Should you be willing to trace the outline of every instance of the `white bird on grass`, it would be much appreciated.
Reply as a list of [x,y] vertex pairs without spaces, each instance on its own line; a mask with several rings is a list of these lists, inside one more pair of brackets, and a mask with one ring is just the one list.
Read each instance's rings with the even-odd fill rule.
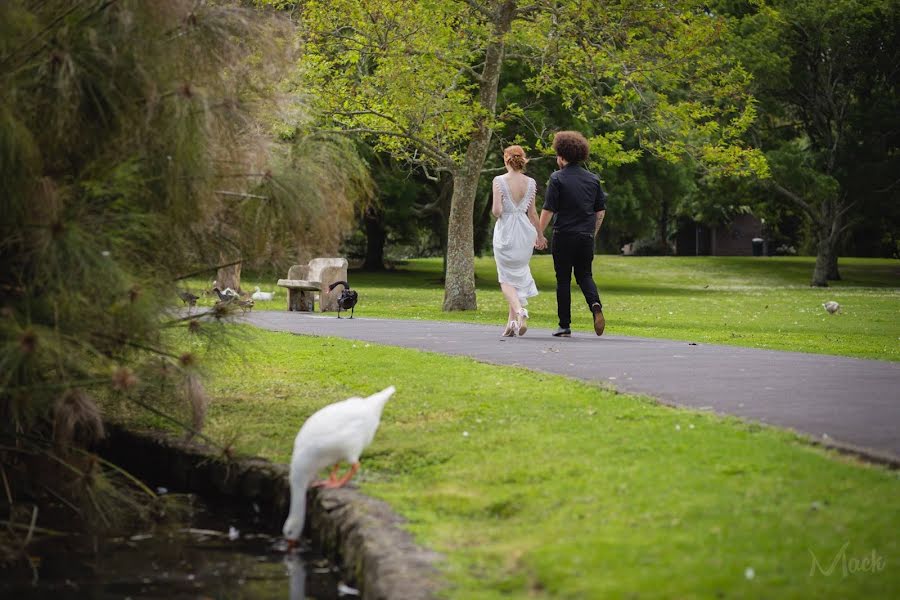
[[835,301],[828,301],[822,305],[825,310],[830,314],[834,314],[840,311],[840,304]]
[[[299,431],[295,439],[290,467],[291,502],[289,514],[283,526],[283,533],[290,548],[296,546],[303,530],[306,506],[306,491],[310,484],[314,487],[337,488],[347,483],[360,467],[359,457],[363,450],[370,444],[379,425],[382,411],[385,404],[395,392],[395,386],[389,387],[366,398],[355,397],[325,406],[308,418]],[[318,472],[328,466],[332,467],[328,480],[311,483]],[[352,466],[341,478],[336,477],[340,461],[348,462]]]
[[273,300],[274,292],[262,292],[258,286],[256,286],[255,291],[252,295],[251,298],[256,301],[269,301]]

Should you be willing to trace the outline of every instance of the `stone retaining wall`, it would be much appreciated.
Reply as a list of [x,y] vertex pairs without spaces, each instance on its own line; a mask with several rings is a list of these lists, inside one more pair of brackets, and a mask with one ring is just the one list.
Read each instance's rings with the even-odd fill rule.
[[[394,513],[386,503],[364,496],[356,489],[346,487],[334,490],[311,489],[308,494],[306,533],[329,557],[342,566],[346,579],[358,587],[365,600],[422,600],[435,598],[441,580],[435,567],[439,555],[416,545],[409,533],[401,529],[402,519]],[[102,452],[108,458],[132,473],[148,481],[165,482],[172,488],[248,506],[256,503],[265,524],[278,532],[288,511],[290,492],[287,476],[288,467],[257,458],[243,458],[226,461],[215,451],[202,445],[183,441],[157,432],[137,432],[110,424],[108,437]]]

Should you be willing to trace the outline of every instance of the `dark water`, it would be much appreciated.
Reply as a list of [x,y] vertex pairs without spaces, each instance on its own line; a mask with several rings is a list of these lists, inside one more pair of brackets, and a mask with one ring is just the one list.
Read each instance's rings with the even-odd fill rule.
[[193,496],[186,496],[179,504],[178,517],[129,536],[105,539],[79,538],[52,538],[28,548],[33,569],[25,562],[0,573],[0,598],[19,599],[45,598],[136,599],[162,598],[171,599],[270,599],[277,598],[326,600],[357,597],[354,589],[344,587],[336,567],[309,549],[309,543],[303,544],[299,552],[286,554],[283,541],[275,532],[265,531],[251,515],[242,515],[217,507],[213,510]]

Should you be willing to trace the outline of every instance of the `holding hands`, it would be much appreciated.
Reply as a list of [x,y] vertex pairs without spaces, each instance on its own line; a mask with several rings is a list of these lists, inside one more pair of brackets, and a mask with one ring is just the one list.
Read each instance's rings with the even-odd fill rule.
[[546,237],[541,234],[539,234],[534,245],[535,249],[542,250],[546,249],[548,245],[548,241],[547,241]]

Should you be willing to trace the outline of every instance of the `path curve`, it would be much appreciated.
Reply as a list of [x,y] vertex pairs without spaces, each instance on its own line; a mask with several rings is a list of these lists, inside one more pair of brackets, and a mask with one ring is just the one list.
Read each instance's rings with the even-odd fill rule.
[[332,336],[454,355],[467,356],[483,362],[517,366],[611,385],[621,392],[645,394],[670,404],[738,416],[799,431],[826,445],[852,450],[897,465],[900,461],[900,363],[834,356],[704,344],[695,345],[682,341],[608,335],[599,338],[587,333],[574,332],[572,338],[553,338],[547,329],[529,328],[526,337],[502,339],[500,327],[454,322],[374,319],[368,318],[338,319],[333,315],[267,311],[248,314],[245,321],[264,329],[316,336]]

